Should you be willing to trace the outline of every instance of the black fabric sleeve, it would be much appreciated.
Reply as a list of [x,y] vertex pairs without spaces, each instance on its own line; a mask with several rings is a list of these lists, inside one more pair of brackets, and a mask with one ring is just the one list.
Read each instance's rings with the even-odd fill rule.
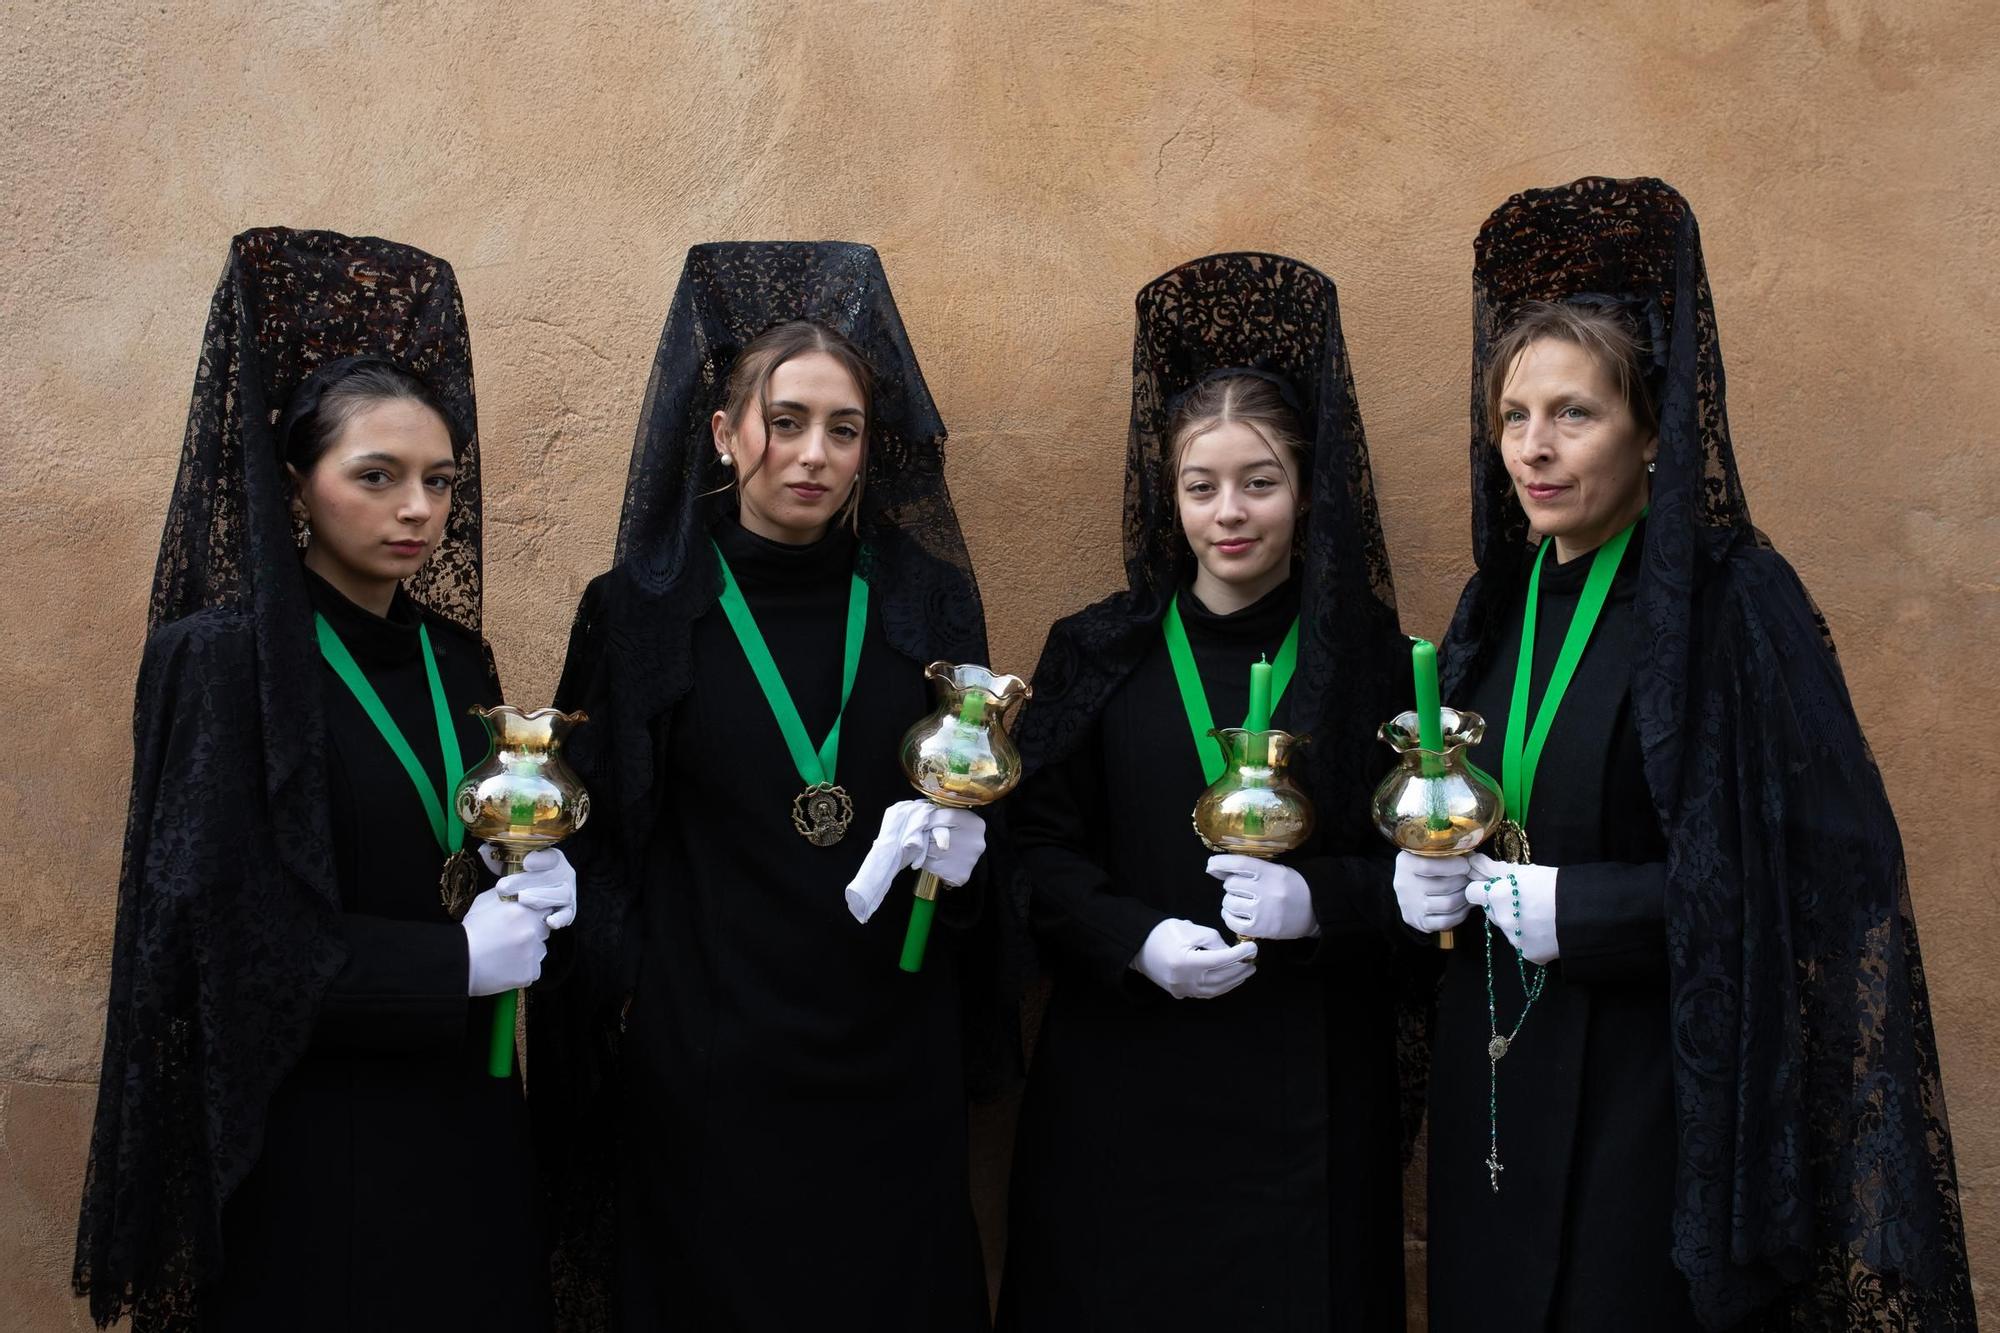
[[1393,887],[1394,851],[1384,843],[1381,852],[1357,855],[1323,854],[1305,858],[1294,865],[1310,888],[1315,915],[1323,937],[1377,936],[1403,944],[1417,938],[1402,922]]
[[465,930],[455,923],[425,923],[346,913],[340,921],[350,957],[322,1002],[314,1037],[317,1045],[378,1050],[412,1050],[462,1043],[467,1025],[469,961]]
[[1668,979],[1665,927],[1666,863],[1632,864],[1607,862],[1565,866],[1559,871],[1556,899],[1556,936],[1563,976],[1568,981],[1591,985],[1624,984]]
[[1068,758],[1028,778],[1011,804],[1012,837],[1022,871],[1029,882],[1029,923],[1045,947],[1081,957],[1107,984],[1116,985],[1150,933],[1167,916],[1140,900],[1117,892],[1104,868],[1095,830],[1103,828],[1105,789],[1095,728]]

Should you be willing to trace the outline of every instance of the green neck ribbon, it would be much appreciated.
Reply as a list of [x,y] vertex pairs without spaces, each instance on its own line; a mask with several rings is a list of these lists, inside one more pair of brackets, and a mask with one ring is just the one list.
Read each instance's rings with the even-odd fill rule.
[[[1211,785],[1225,773],[1228,764],[1219,740],[1210,734],[1214,727],[1212,714],[1179,610],[1177,597],[1170,601],[1163,623],[1163,632],[1187,719],[1206,779]],[[1271,705],[1274,713],[1297,669],[1299,622],[1295,616],[1273,662]]]
[[866,623],[869,595],[868,584],[857,572],[851,576],[839,710],[823,742],[815,750],[796,705],[785,684],[765,640],[719,546],[714,548],[723,582],[720,604],[769,705],[801,779],[809,785],[832,784],[836,770],[842,720],[855,682]]

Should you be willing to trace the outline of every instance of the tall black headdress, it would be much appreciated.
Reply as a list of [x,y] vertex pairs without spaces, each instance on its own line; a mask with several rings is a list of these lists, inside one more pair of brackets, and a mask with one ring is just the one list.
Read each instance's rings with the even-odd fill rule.
[[1525,301],[1615,300],[1658,313],[1660,438],[1637,602],[1650,644],[1631,685],[1646,774],[1669,843],[1667,901],[1677,1106],[1680,1126],[1673,1252],[1704,1322],[1722,1328],[1769,1307],[1784,1328],[1955,1329],[1973,1326],[1963,1233],[1932,1024],[1898,830],[1819,613],[1793,571],[1751,524],[1730,446],[1716,322],[1693,211],[1660,180],[1588,178],[1515,196],[1489,217],[1476,242],[1471,456],[1476,573],[1458,609],[1446,650],[1445,694],[1455,696],[1491,662],[1534,548],[1486,421],[1482,378],[1493,344]]
[[[595,801],[585,868],[593,906],[573,927],[583,964],[529,1005],[531,1086],[539,1127],[559,1149],[574,1127],[599,1133],[603,1084],[637,959],[636,899],[656,816],[656,738],[663,721],[690,686],[690,628],[720,597],[720,575],[708,534],[736,505],[731,473],[717,460],[708,423],[724,405],[727,377],[741,349],[760,332],[787,320],[810,318],[838,330],[860,348],[875,374],[860,517],[863,573],[892,647],[913,661],[986,661],[983,609],[943,473],[944,431],[875,251],[862,243],[708,243],[689,249],[657,350],[632,454],[613,569],[588,586],[577,613],[557,702],[591,713],[567,750]],[[991,1082],[1016,1061],[1010,1022],[998,1008],[967,1016],[968,1066],[975,1083]],[[603,1198],[585,1167],[558,1184],[568,1241],[602,1221]],[[962,960],[962,990],[970,1004],[1001,999],[997,946]],[[594,1254],[558,1256],[558,1303],[571,1310],[590,1298]]]
[[196,1292],[221,1273],[220,1209],[259,1155],[268,1098],[305,1049],[322,995],[345,962],[326,806],[324,749],[315,680],[311,614],[292,521],[279,425],[289,401],[322,368],[356,355],[389,360],[425,380],[448,411],[460,474],[441,547],[409,589],[422,602],[477,636],[480,630],[480,486],[469,340],[457,285],[449,264],[401,244],[324,232],[261,228],[237,236],[213,299],[197,367],[181,463],[160,547],[135,708],[135,751],[99,1096],[79,1227],[74,1283],[101,1324],[130,1311],[140,1329],[196,1328]]
[[1167,604],[1192,568],[1192,555],[1179,528],[1169,433],[1174,409],[1191,390],[1222,373],[1247,370],[1280,383],[1311,436],[1307,475],[1310,506],[1301,552],[1301,651],[1293,688],[1299,725],[1314,737],[1305,762],[1323,818],[1336,827],[1344,818],[1366,824],[1367,798],[1387,759],[1369,740],[1373,728],[1396,711],[1398,658],[1407,665],[1356,395],[1342,336],[1335,285],[1324,274],[1291,258],[1236,252],[1189,261],[1149,283],[1138,293],[1124,511],[1125,589],[1052,628],[1018,732],[1030,769],[1062,760],[1088,731],[1107,699],[1157,641]]

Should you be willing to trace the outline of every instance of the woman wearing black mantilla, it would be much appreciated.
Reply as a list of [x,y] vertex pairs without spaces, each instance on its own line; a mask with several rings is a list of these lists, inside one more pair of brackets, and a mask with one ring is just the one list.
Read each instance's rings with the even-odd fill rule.
[[[1269,254],[1225,254],[1189,262],[1138,293],[1124,529],[1128,589],[1052,627],[1018,734],[1030,774],[1009,808],[1020,881],[1054,985],[1020,1118],[1000,1325],[1019,1330],[1400,1330],[1403,1326],[1397,946],[1381,944],[1371,903],[1393,923],[1394,904],[1375,891],[1389,854],[1367,821],[1369,791],[1385,762],[1370,734],[1393,711],[1403,645],[1333,282],[1303,263]],[[1275,863],[1208,854],[1190,825],[1191,808],[1225,763],[1207,728],[1244,723],[1252,663],[1273,663],[1274,725],[1310,736],[1301,777],[1320,821],[1314,842]]]
[[574,880],[558,852],[543,853],[527,873],[483,891],[450,804],[457,776],[483,756],[486,737],[467,707],[499,698],[481,627],[480,490],[470,348],[456,282],[447,263],[389,241],[269,228],[238,236],[212,305],[154,584],[135,718],[135,758],[98,1108],[81,1215],[75,1281],[101,1324],[129,1312],[137,1330],[547,1329],[548,1287],[522,1087],[486,1072],[493,995],[535,979],[549,932],[574,916]]
[[[916,802],[896,760],[901,735],[932,707],[922,671],[931,660],[983,661],[983,610],[942,474],[944,434],[873,249],[855,244],[709,244],[690,249],[662,336],[630,470],[614,568],[585,592],[558,697],[592,715],[569,751],[597,800],[591,825],[570,846],[599,892],[575,969],[539,988],[529,1010],[538,1123],[555,1106],[550,1153],[563,1209],[558,1301],[565,1324],[627,1328],[955,1330],[987,1326],[984,1272],[968,1192],[966,1094],[1018,1059],[1011,1013],[999,1004],[996,904],[972,873],[985,839],[980,816]],[[926,966],[914,975],[897,967],[912,896],[898,870],[922,865],[948,882]]]
[[1476,241],[1472,456],[1475,574],[1445,642],[1444,694],[1489,722],[1473,759],[1504,786],[1511,824],[1490,855],[1437,863],[1402,857],[1396,883],[1406,921],[1425,931],[1463,924],[1443,982],[1430,1086],[1430,1319],[1434,1330],[1971,1329],[1974,1316],[1931,1018],[1897,829],[1818,612],[1790,567],[1751,524],[1729,443],[1719,339],[1692,210],[1661,181],[1591,179],[1516,196],[1492,215]]

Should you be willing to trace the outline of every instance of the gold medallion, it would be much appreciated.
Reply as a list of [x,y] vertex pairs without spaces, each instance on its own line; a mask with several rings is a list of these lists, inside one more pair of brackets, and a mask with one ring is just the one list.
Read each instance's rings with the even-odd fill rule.
[[1510,818],[1502,820],[1496,827],[1490,839],[1490,854],[1499,860],[1512,864],[1527,864],[1531,862],[1532,854],[1526,834],[1520,824]]
[[830,846],[840,841],[852,820],[854,812],[852,800],[842,787],[832,783],[817,783],[809,786],[795,797],[792,808],[792,820],[797,831],[815,846]]
[[440,876],[439,887],[440,900],[449,917],[456,922],[461,918],[478,892],[480,862],[470,850],[462,848],[445,860]]

